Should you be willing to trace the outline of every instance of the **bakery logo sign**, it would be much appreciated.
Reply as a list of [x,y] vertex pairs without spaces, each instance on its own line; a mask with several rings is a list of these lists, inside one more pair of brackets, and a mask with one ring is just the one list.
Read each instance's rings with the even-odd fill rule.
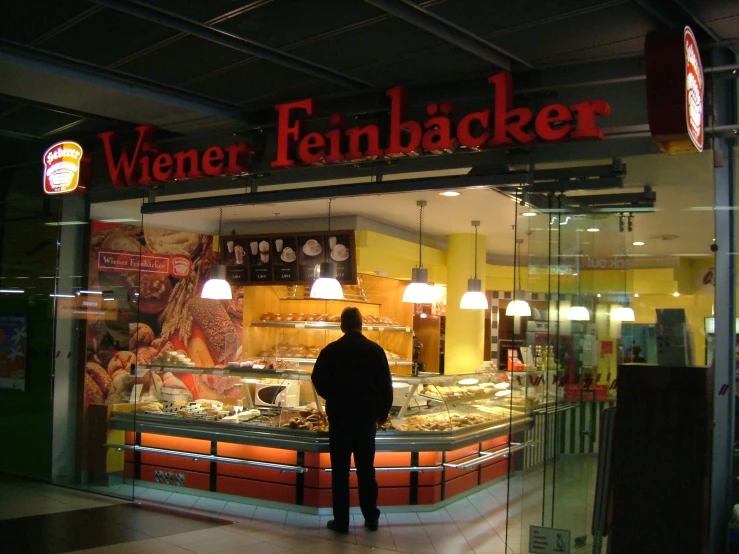
[[425,110],[429,117],[423,122],[406,118],[408,102],[407,90],[400,85],[385,91],[390,101],[389,122],[387,136],[381,146],[380,127],[374,124],[346,128],[346,119],[341,113],[333,113],[328,117],[332,128],[324,133],[303,131],[303,118],[317,116],[314,99],[310,98],[278,105],[277,157],[270,165],[274,168],[285,168],[303,164],[314,165],[419,155],[423,153],[441,154],[454,152],[461,147],[474,150],[570,140],[603,139],[603,131],[598,128],[597,117],[610,115],[611,109],[605,100],[583,101],[572,105],[550,104],[536,112],[526,107],[513,107],[512,76],[507,72],[501,72],[487,79],[494,91],[493,107],[473,112],[457,117],[452,102],[430,103]]
[[704,144],[704,91],[705,83],[699,48],[695,36],[689,27],[677,30],[653,30],[646,35],[644,51],[646,75],[647,111],[650,133],[661,150],[669,154],[678,154],[702,152]]
[[250,155],[255,151],[246,143],[236,143],[225,147],[211,146],[200,152],[194,148],[173,153],[161,152],[153,139],[156,127],[148,125],[136,127],[137,141],[132,151],[123,147],[116,153],[114,146],[116,135],[113,131],[102,133],[98,136],[102,140],[109,174],[113,185],[120,188],[142,186],[156,183],[230,175],[249,174],[248,164]]
[[44,192],[48,195],[53,195],[77,192],[84,192],[86,185],[86,178],[88,159],[85,155],[83,148],[75,142],[63,141],[55,144],[46,150],[43,156],[43,184]]
[[179,279],[187,277],[192,269],[192,261],[184,256],[164,256],[132,253],[99,251],[97,265],[99,271],[115,271],[138,272],[171,276]]
[[691,140],[699,152],[703,152],[704,136],[704,79],[703,70],[696,39],[690,27],[685,27],[684,32],[685,66],[685,115],[688,132]]

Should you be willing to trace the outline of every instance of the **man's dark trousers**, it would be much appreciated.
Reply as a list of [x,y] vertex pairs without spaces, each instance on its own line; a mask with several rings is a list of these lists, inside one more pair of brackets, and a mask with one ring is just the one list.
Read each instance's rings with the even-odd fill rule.
[[366,522],[376,522],[380,513],[377,508],[378,490],[374,467],[376,424],[375,417],[364,417],[360,419],[329,417],[330,454],[332,469],[333,510],[334,520],[339,528],[346,528],[349,524],[349,506],[350,502],[349,479],[351,457],[353,453],[358,480],[360,507]]

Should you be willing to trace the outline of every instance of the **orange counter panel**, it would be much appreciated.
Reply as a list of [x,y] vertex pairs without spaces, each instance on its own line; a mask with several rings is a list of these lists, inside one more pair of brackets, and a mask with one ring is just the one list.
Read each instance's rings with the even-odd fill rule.
[[217,476],[216,492],[252,498],[292,504],[296,504],[296,488],[292,485],[288,485],[245,479],[223,476]]
[[217,454],[220,456],[260,461],[293,465],[297,464],[297,452],[295,451],[264,447],[226,443],[219,442],[217,445]]
[[[389,467],[410,466],[410,462],[411,456],[409,452],[402,453],[384,452],[379,452],[375,454],[375,467]],[[328,453],[305,453],[305,467],[325,469],[331,467],[330,456]],[[352,456],[351,466],[355,468],[354,460]]]
[[481,482],[485,483],[502,476],[506,475],[508,471],[508,459],[501,459],[486,465],[481,468]]
[[495,450],[503,447],[508,445],[509,441],[509,436],[502,436],[482,443],[482,450],[486,451]]
[[478,476],[477,472],[475,472],[446,482],[445,489],[445,495],[447,499],[467,491],[477,486],[478,484]]
[[219,462],[217,465],[217,474],[221,475],[263,481],[286,484],[295,485],[297,481],[297,474],[290,472],[281,472],[275,469],[264,468],[245,466]]
[[156,466],[182,469],[192,471],[205,472],[209,472],[209,462],[200,460],[196,462],[192,458],[188,458],[148,452],[141,452],[141,463]]
[[[402,471],[396,472],[376,472],[376,479],[379,487],[406,487],[410,486],[410,472]],[[332,474],[323,470],[312,470],[305,473],[305,485],[310,487],[319,488],[331,488]],[[356,473],[350,473],[350,487],[357,487],[358,485]]]
[[418,494],[418,504],[421,505],[435,504],[441,502],[441,488],[440,484],[435,486],[427,487],[419,487]]
[[211,445],[210,441],[199,439],[193,439],[160,435],[146,433],[142,433],[141,438],[141,445],[151,447],[210,455],[211,451]]

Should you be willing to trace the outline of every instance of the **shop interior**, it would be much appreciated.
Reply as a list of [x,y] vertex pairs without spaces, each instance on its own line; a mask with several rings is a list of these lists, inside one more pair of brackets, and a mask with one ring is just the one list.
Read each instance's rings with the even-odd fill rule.
[[[180,486],[189,491],[319,512],[330,506],[330,479],[322,401],[310,385],[310,369],[321,347],[340,336],[336,318],[344,306],[358,306],[365,317],[365,333],[386,350],[397,392],[391,419],[378,432],[379,501],[385,506],[434,507],[509,474],[511,478],[508,539],[527,542],[526,529],[545,515],[550,525],[574,529],[573,535],[587,535],[592,517],[600,411],[617,400],[617,364],[638,361],[667,363],[704,364],[710,356],[712,307],[713,177],[710,154],[676,157],[653,155],[627,157],[623,190],[571,190],[562,195],[573,203],[581,196],[653,191],[656,198],[653,208],[564,208],[561,195],[545,195],[546,205],[525,196],[525,187],[444,189],[333,199],[324,198],[141,215],[141,199],[92,204],[88,220],[90,243],[85,287],[77,273],[60,274],[53,293],[58,315],[66,309],[87,334],[83,384],[87,403],[77,425],[81,438],[76,465],[83,487],[132,498],[137,488],[165,489]],[[340,267],[352,279],[342,287],[343,299],[311,299],[312,282],[300,274],[300,260],[313,254]],[[232,298],[218,303],[219,332],[212,333],[213,315],[198,308],[200,290],[214,264],[226,265]],[[239,272],[238,264],[253,269],[251,261],[292,267],[301,284],[258,283],[260,273]],[[418,304],[402,300],[420,258],[433,292],[433,301]],[[476,275],[488,309],[461,310],[460,301]],[[168,275],[145,270],[159,255],[172,262]],[[8,275],[2,285],[32,290],[36,283]],[[507,315],[514,300],[527,303],[530,315]],[[633,317],[613,317],[621,309],[633,309]],[[519,499],[532,496],[538,500],[524,506]],[[421,223],[418,201],[425,201]],[[609,164],[590,161],[567,165]],[[321,251],[307,242],[318,239]]]

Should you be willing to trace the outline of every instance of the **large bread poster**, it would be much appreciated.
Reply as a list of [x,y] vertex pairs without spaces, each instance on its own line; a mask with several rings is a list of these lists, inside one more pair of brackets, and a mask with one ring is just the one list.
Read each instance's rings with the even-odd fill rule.
[[232,301],[205,300],[200,298],[200,292],[216,259],[212,236],[194,233],[92,221],[88,288],[117,300],[118,316],[87,321],[87,347],[84,374],[85,403],[115,404],[135,400],[143,402],[170,397],[178,399],[240,399],[244,394],[239,378],[225,375],[204,375],[156,370],[147,367],[158,355],[168,352],[180,352],[192,360],[195,367],[225,367],[229,361],[240,359],[243,321],[243,293],[241,287],[234,287]]

